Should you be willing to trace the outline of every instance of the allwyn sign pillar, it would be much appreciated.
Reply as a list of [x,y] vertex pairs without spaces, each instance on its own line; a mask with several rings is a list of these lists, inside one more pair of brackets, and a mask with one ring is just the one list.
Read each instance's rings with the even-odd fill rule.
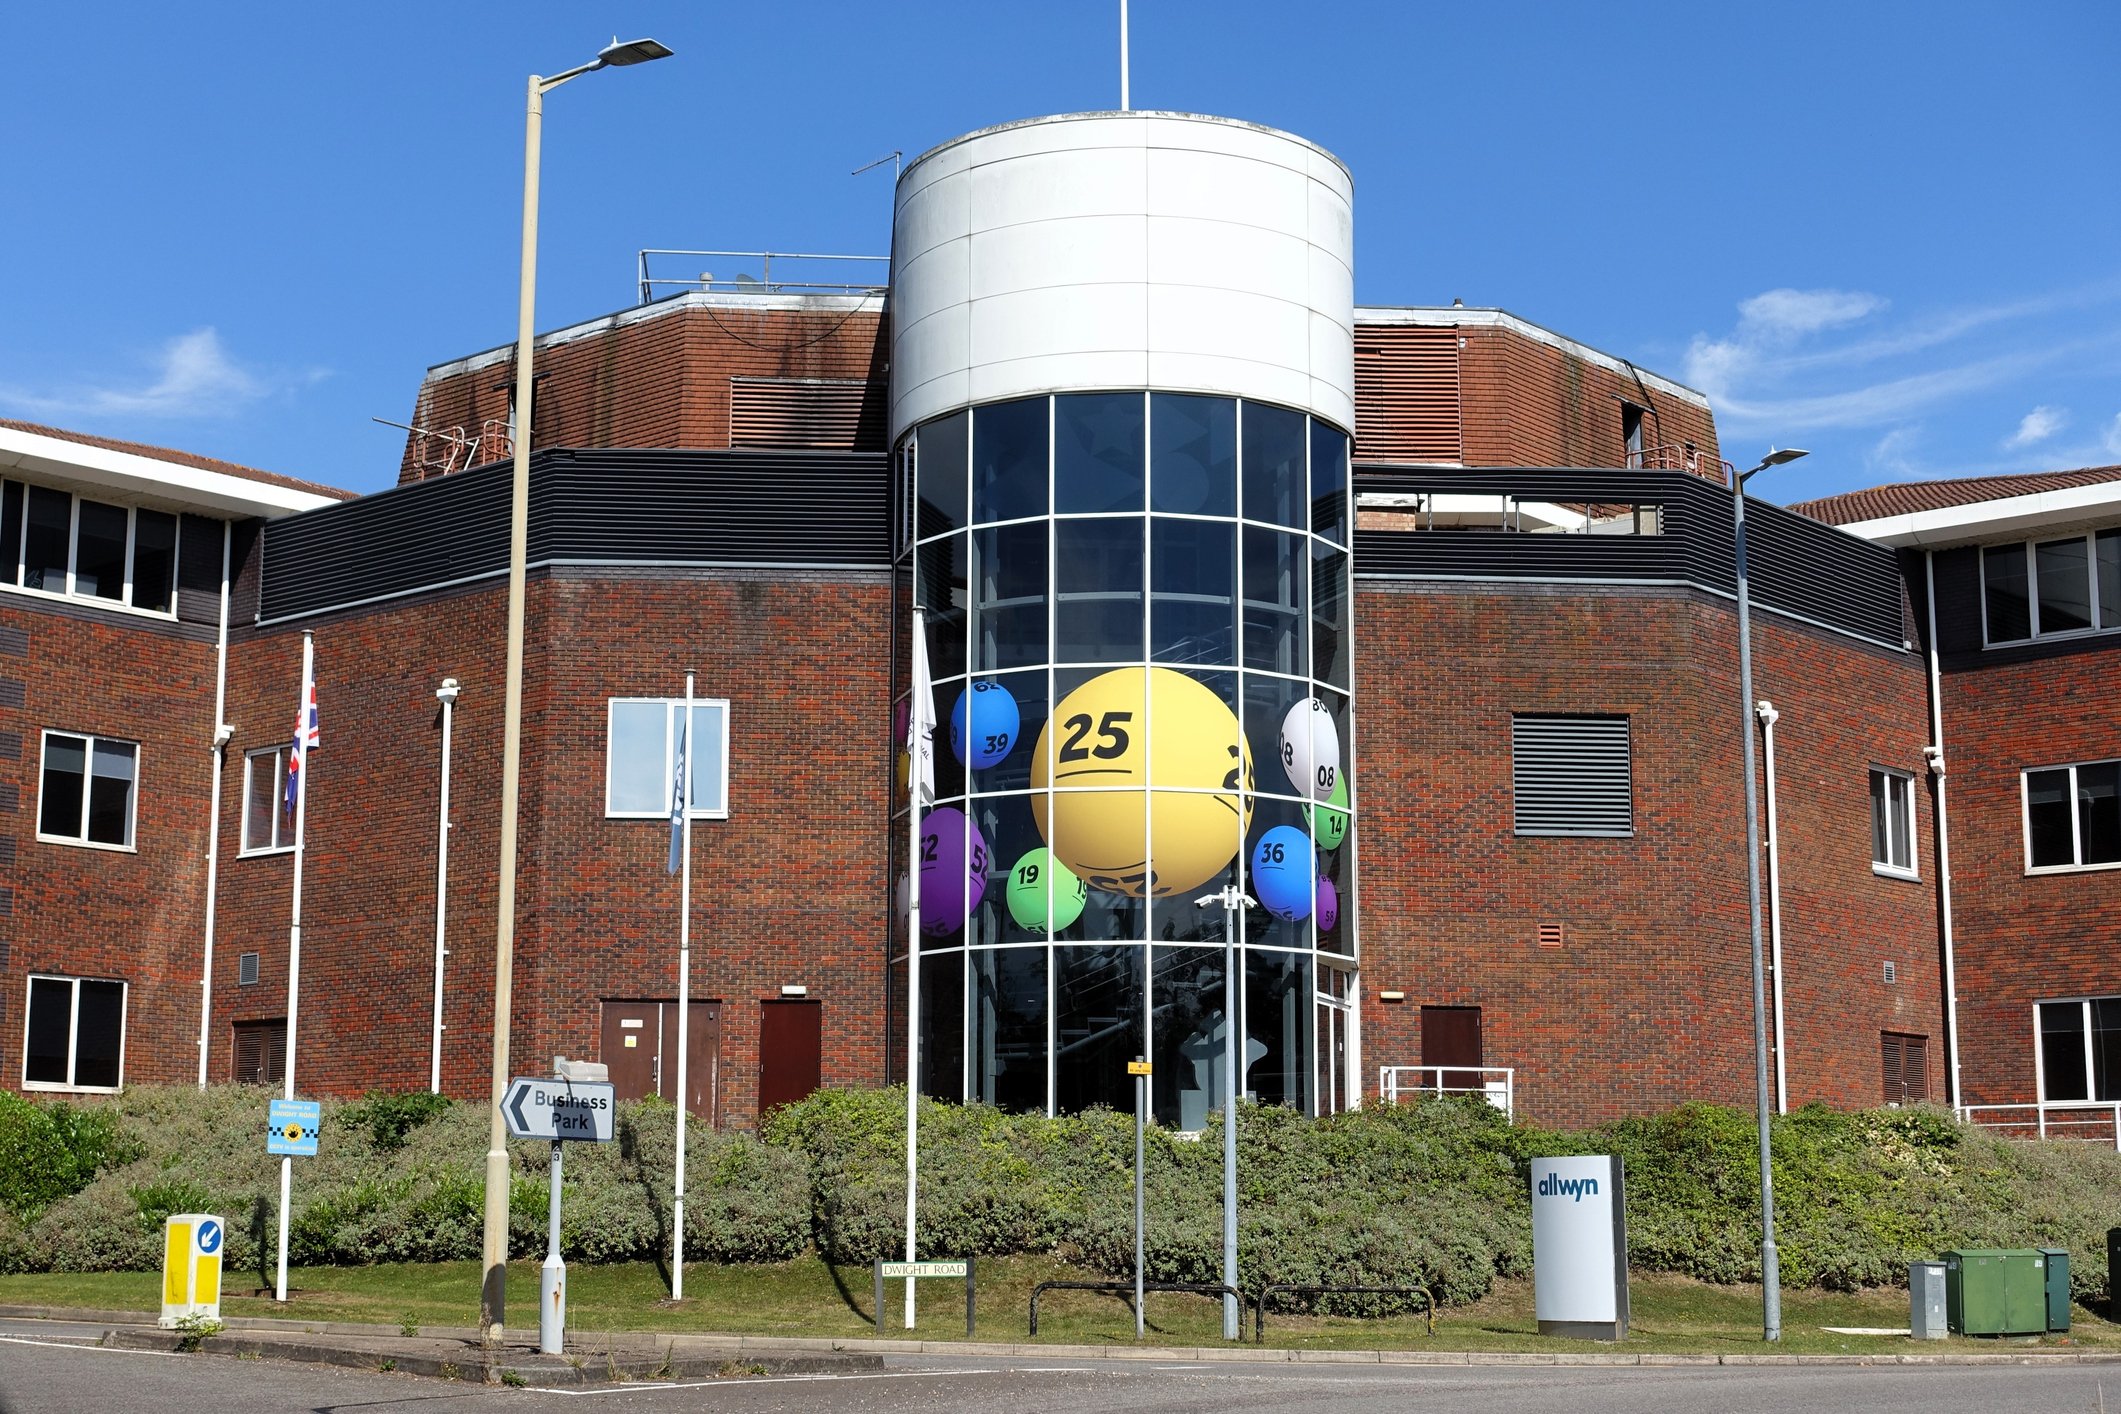
[[1533,1158],[1531,1172],[1536,1317],[1540,1333],[1581,1339],[1624,1340],[1628,1327],[1627,1253],[1622,1160],[1612,1156]]

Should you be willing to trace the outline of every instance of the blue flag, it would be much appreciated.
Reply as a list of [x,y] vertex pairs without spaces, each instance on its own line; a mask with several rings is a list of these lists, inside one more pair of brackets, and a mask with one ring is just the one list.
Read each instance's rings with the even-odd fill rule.
[[667,865],[667,872],[674,874],[679,873],[683,843],[683,828],[686,808],[687,764],[687,750],[691,712],[689,701],[684,711],[676,742],[675,763],[670,812],[671,830]]

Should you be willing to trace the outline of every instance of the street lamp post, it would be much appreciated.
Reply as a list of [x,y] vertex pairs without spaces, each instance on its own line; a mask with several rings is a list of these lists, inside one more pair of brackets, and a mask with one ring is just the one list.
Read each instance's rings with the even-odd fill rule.
[[1744,511],[1745,483],[1758,472],[1808,455],[1803,449],[1772,450],[1756,467],[1733,476],[1734,537],[1747,852],[1747,877],[1755,1033],[1757,1126],[1762,1206],[1763,1339],[1776,1343],[1781,1337],[1779,1264],[1774,1235],[1774,1208],[1771,1162],[1765,978],[1763,964],[1759,826],[1755,752],[1756,706],[1753,696],[1750,607]]
[[[1237,1122],[1244,1026],[1240,978],[1242,958],[1238,943],[1240,909],[1251,900],[1236,885],[1226,885],[1220,891],[1196,899],[1197,907],[1221,906],[1225,914],[1225,1059],[1226,1079],[1223,1120],[1223,1222],[1222,1285],[1235,1291],[1238,1279],[1237,1164]],[[1226,1293],[1223,1298],[1223,1338],[1231,1342],[1240,1339],[1240,1309],[1236,1297]]]
[[493,1345],[503,1337],[509,1205],[509,1167],[501,1100],[509,1082],[509,1042],[517,853],[529,479],[528,468],[532,424],[532,365],[539,166],[543,94],[577,77],[605,67],[627,66],[667,57],[673,52],[653,38],[621,43],[615,39],[594,60],[551,77],[528,77],[514,417],[504,710],[504,752],[500,806],[491,1116],[485,1176],[481,1325],[486,1342]]

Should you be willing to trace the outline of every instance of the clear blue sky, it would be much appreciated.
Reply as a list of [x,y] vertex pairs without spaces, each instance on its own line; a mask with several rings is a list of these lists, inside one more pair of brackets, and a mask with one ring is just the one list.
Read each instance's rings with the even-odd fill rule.
[[[546,329],[632,304],[634,252],[642,246],[885,252],[890,172],[848,175],[866,160],[1021,116],[1117,106],[1115,1],[757,5],[544,3],[108,4],[13,5],[1,21],[0,414],[161,443],[364,490],[392,480],[401,442],[369,417],[407,418],[424,367],[508,341],[513,331],[524,76],[581,63],[613,35],[661,37],[676,58],[581,80],[548,98],[539,324]],[[1360,302],[1495,305],[1710,392],[1734,460],[1782,443],[1815,453],[1755,489],[1781,500],[1899,479],[2121,462],[2121,12],[2113,3],[1451,4],[1134,0],[1134,106],[1221,113],[1291,129],[1336,151],[1356,173]]]

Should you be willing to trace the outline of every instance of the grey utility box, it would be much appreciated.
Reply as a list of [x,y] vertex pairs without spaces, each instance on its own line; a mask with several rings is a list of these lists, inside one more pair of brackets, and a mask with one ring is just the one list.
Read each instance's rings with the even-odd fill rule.
[[1920,1261],[1909,1264],[1911,1335],[1915,1340],[1942,1340],[1948,1336],[1946,1280],[1946,1267],[1943,1262]]

